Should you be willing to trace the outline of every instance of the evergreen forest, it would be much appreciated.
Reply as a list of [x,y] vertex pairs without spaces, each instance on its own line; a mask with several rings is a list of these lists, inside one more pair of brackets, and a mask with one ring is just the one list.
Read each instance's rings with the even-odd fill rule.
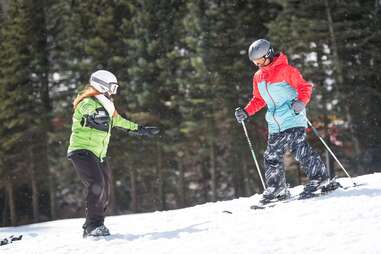
[[[352,176],[381,172],[381,24],[381,0],[110,0],[0,0],[0,226],[11,226],[58,219],[84,216],[84,188],[67,156],[73,111],[72,102],[80,91],[88,84],[91,73],[100,69],[110,70],[118,78],[119,90],[114,99],[118,112],[135,123],[161,127],[160,135],[151,138],[130,136],[117,129],[113,130],[108,153],[112,177],[110,215],[170,210],[262,193],[263,189],[243,128],[234,117],[235,107],[247,105],[253,95],[252,77],[257,68],[249,59],[247,53],[251,43],[260,38],[268,38],[276,51],[286,54],[290,63],[299,69],[305,79],[314,85],[312,97],[307,109],[309,119]],[[266,148],[268,133],[264,109],[247,120],[246,127],[263,175],[263,154]],[[333,175],[346,176],[312,130],[307,128],[308,142],[323,158]],[[290,153],[286,153],[285,162],[287,182],[292,186],[305,183],[306,179],[303,170]]]

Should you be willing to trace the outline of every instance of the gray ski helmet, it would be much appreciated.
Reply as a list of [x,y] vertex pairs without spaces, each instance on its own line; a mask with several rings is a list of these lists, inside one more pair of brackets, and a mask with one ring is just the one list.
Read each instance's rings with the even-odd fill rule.
[[273,58],[275,54],[270,42],[264,39],[258,39],[251,44],[248,51],[248,55],[250,60],[253,61],[257,59],[259,59],[263,57],[271,59]]

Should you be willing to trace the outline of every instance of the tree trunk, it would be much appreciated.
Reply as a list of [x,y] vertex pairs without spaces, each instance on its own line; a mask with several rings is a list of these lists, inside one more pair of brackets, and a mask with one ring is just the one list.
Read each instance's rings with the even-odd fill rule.
[[48,175],[49,181],[49,191],[50,203],[51,219],[54,220],[57,218],[56,211],[56,202],[55,195],[56,191],[55,186],[53,175],[51,171],[49,171],[49,177]]
[[9,194],[8,196],[7,193],[6,187],[5,185],[5,190],[4,194],[5,192],[4,199],[4,206],[2,212],[2,224],[0,225],[5,226],[6,226],[8,215],[9,201],[8,202],[9,198]]
[[133,212],[137,212],[138,208],[138,200],[136,186],[136,172],[134,168],[131,168],[130,173],[130,182],[131,200],[131,209]]
[[250,188],[250,181],[249,176],[248,165],[246,161],[247,160],[242,160],[242,168],[243,176],[244,192],[244,196],[250,196],[252,194]]
[[35,164],[34,162],[39,160],[36,160],[34,152],[30,148],[29,153],[30,151],[30,157],[31,159],[28,166],[27,166],[29,174],[30,179],[30,183],[32,191],[32,202],[33,218],[33,222],[35,223],[39,221],[39,216],[40,218],[39,211],[39,193],[36,175],[35,172]]
[[17,220],[16,210],[14,193],[13,186],[14,185],[10,182],[9,181],[6,185],[6,187],[8,198],[8,203],[10,214],[11,226],[16,226]]
[[[326,161],[326,165],[329,175],[330,179],[331,178],[335,177],[335,171],[334,162],[330,157],[330,155],[327,149],[324,146]],[[324,130],[325,140],[328,146],[331,147],[333,145],[330,140],[329,125],[329,120],[327,116],[327,114],[325,114],[324,117]]]
[[[37,142],[40,149],[34,152],[35,158],[38,158],[34,172],[36,185],[40,179],[51,178],[51,172],[49,164],[49,157],[48,153],[49,149],[49,132],[52,132],[51,120],[52,108],[52,104],[49,92],[50,92],[49,83],[50,64],[49,59],[50,54],[49,49],[49,32],[47,28],[47,5],[43,5],[41,1],[33,1],[33,9],[36,13],[34,22],[38,24],[39,29],[37,31],[37,39],[34,41],[37,55],[38,68],[35,69],[38,76],[39,89],[39,93],[41,100],[40,126],[37,132],[38,138]],[[54,205],[50,207],[51,217],[55,216]],[[51,205],[54,201],[54,197],[50,202]],[[39,194],[36,191],[37,199]],[[50,197],[55,194],[50,193]]]
[[157,209],[161,211],[165,210],[166,208],[165,200],[164,183],[164,177],[163,156],[160,143],[158,141],[157,146],[157,179],[158,195],[157,199],[158,199]]
[[178,208],[182,208],[185,207],[185,181],[184,166],[182,162],[182,161],[181,157],[178,161],[179,178],[178,181]]
[[210,182],[211,188],[211,201],[213,202],[217,201],[217,181],[216,164],[215,151],[214,140],[214,136],[213,136],[209,138],[210,142],[210,170],[211,178]]
[[216,202],[218,198],[217,195],[217,179],[216,158],[216,154],[215,149],[216,137],[215,132],[216,128],[214,118],[214,114],[215,110],[214,109],[213,104],[211,105],[210,120],[208,121],[209,125],[208,127],[209,131],[209,135],[208,139],[209,143],[210,169],[211,181],[210,179],[211,196],[211,200],[212,202]]
[[339,84],[342,85],[344,82],[344,77],[341,63],[339,58],[338,49],[333,23],[333,21],[330,7],[328,1],[329,0],[324,0],[328,24],[329,33],[332,46],[334,65],[337,73],[336,77]]
[[30,171],[32,194],[32,198],[33,216],[33,222],[35,223],[39,221],[40,214],[39,213],[39,193],[37,185],[37,181],[35,177],[34,171],[32,168]]

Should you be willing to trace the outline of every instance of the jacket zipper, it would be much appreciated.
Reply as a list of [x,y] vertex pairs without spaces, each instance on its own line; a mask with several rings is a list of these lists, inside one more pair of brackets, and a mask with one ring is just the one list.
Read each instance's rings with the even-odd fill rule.
[[268,84],[266,81],[266,90],[268,94],[274,105],[274,111],[272,112],[273,118],[277,125],[280,133],[281,130],[280,125],[275,116],[276,108],[275,100],[273,98],[269,92],[268,88]]

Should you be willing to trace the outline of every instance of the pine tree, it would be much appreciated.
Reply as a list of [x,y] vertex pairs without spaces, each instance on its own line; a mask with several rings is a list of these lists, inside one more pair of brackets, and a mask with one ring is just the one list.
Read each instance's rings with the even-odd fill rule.
[[[128,55],[127,59],[128,73],[126,89],[122,91],[130,112],[135,112],[130,116],[141,124],[160,124],[163,131],[162,137],[156,141],[136,140],[129,139],[125,142],[134,144],[125,146],[135,148],[126,150],[131,155],[127,161],[128,169],[137,173],[130,175],[131,184],[137,181],[131,176],[142,177],[148,181],[142,186],[147,194],[140,193],[143,189],[137,189],[141,195],[147,197],[146,201],[152,200],[157,209],[166,209],[167,205],[165,196],[167,191],[172,192],[170,183],[174,177],[171,172],[166,170],[172,162],[165,163],[171,161],[177,148],[175,139],[179,137],[178,124],[181,119],[178,114],[178,107],[177,102],[179,94],[178,88],[179,84],[179,68],[181,57],[181,46],[179,42],[181,16],[184,12],[184,1],[159,1],[147,0],[132,4],[132,16],[123,20],[131,32],[125,39]],[[140,200],[135,192],[131,194],[136,203],[131,207],[144,207],[144,198]],[[150,158],[145,157],[144,164],[140,157],[147,153],[153,154]],[[144,167],[144,170],[137,170]]]
[[[50,107],[48,73],[47,44],[44,1],[35,1],[31,3],[27,1],[15,1],[10,3],[8,12],[1,31],[3,40],[1,44],[2,49],[0,62],[1,76],[0,80],[1,88],[1,105],[2,113],[0,117],[2,124],[1,132],[4,139],[1,145],[3,171],[13,189],[22,184],[30,184],[33,213],[33,220],[38,222],[40,215],[40,200],[46,187],[44,178],[49,175],[47,151],[49,124],[49,115]],[[16,216],[11,214],[11,223],[15,224]],[[29,179],[24,178],[26,172]],[[20,152],[21,147],[25,148]]]
[[[250,100],[252,92],[251,78],[252,72],[246,53],[247,48],[254,39],[264,36],[266,32],[264,21],[271,16],[272,11],[276,12],[277,6],[263,1],[196,1],[189,4],[190,12],[185,24],[187,33],[186,40],[191,61],[191,65],[194,70],[188,77],[189,83],[188,114],[184,124],[189,124],[187,130],[193,142],[202,145],[195,157],[200,159],[200,163],[207,161],[203,166],[210,178],[205,186],[209,189],[206,201],[219,199],[252,194],[257,184],[248,184],[254,179],[253,174],[248,172],[246,161],[251,157],[241,158],[243,151],[247,151],[247,145],[243,139],[242,130],[236,123],[234,119],[234,109],[239,103],[244,104]],[[262,134],[257,127],[256,133],[262,141]],[[256,10],[263,10],[259,14]]]
[[24,155],[28,156],[28,151],[24,149],[25,154],[19,153],[20,147],[29,147],[32,145],[30,141],[31,132],[29,130],[35,121],[29,111],[33,106],[31,99],[33,92],[31,81],[30,68],[31,59],[29,45],[29,35],[26,28],[29,22],[25,5],[19,1],[12,3],[9,8],[9,16],[4,23],[1,30],[2,35],[0,68],[1,74],[1,102],[0,106],[2,113],[0,116],[1,122],[1,132],[2,140],[0,149],[1,153],[2,177],[8,184],[7,188],[12,225],[16,224],[16,214],[15,205],[16,201],[12,199],[15,188],[23,179],[19,176],[26,168],[27,162]]

